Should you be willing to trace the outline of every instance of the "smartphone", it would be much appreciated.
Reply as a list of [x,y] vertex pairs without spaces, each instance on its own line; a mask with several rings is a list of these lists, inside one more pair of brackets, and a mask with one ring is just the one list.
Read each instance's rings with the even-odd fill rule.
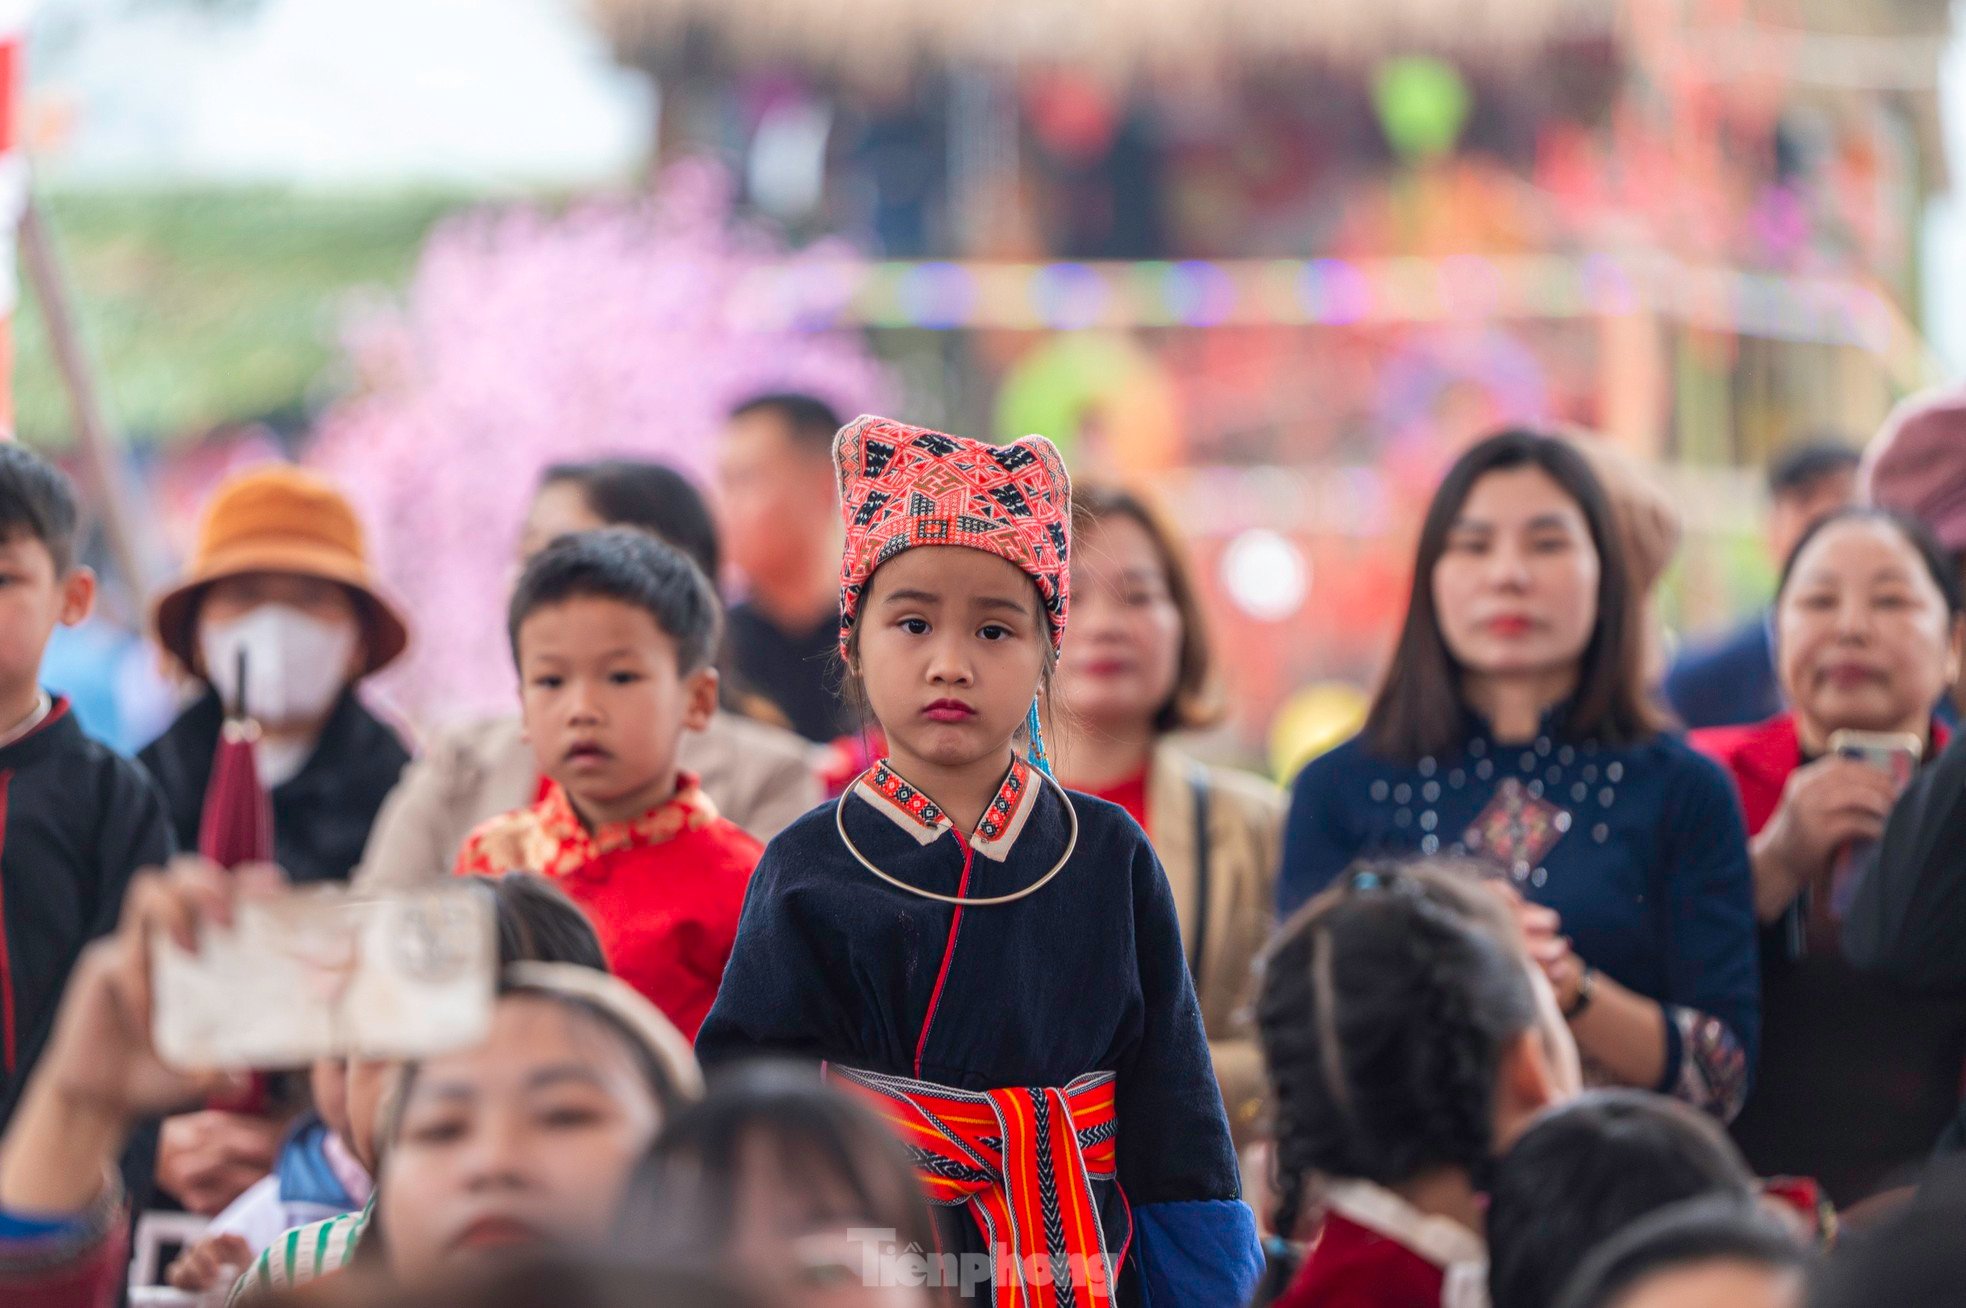
[[1835,755],[1865,763],[1884,771],[1894,779],[1901,788],[1909,784],[1922,758],[1924,741],[1913,733],[1877,732],[1842,729],[1832,733],[1828,742],[1829,749]]
[[230,930],[207,929],[195,956],[160,934],[153,941],[153,1041],[163,1061],[183,1069],[267,1069],[303,1066],[323,1058],[410,1059],[467,1047],[488,1037],[497,977],[496,930],[491,899],[464,881],[407,892],[368,895],[337,886],[296,889],[271,898],[240,901]]

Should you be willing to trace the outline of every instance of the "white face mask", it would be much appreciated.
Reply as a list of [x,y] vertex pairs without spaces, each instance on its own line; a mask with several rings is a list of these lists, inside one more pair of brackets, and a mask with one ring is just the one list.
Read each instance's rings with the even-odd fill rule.
[[353,623],[324,621],[285,604],[263,604],[229,622],[203,624],[199,645],[208,677],[230,711],[241,705],[240,665],[243,652],[245,666],[244,707],[249,715],[270,728],[307,722],[325,715],[346,685],[358,636]]

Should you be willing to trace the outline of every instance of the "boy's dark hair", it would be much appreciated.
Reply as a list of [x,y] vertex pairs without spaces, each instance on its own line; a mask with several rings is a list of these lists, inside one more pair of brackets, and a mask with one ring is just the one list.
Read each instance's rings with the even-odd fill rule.
[[1751,1200],[1725,1194],[1670,1205],[1639,1220],[1592,1251],[1553,1308],[1611,1308],[1651,1277],[1689,1267],[1716,1262],[1743,1263],[1773,1271],[1805,1272],[1814,1264],[1810,1253],[1785,1226]]
[[1862,461],[1859,452],[1840,437],[1818,433],[1786,447],[1770,461],[1767,471],[1767,485],[1770,496],[1779,499],[1808,493],[1819,483],[1831,476],[1856,470]]
[[585,596],[609,599],[646,611],[676,645],[680,671],[687,676],[708,664],[720,638],[721,606],[709,581],[684,552],[636,528],[611,527],[558,538],[529,560],[509,602],[508,633],[515,662],[519,659],[519,633],[524,621],[540,609]]
[[1651,737],[1660,721],[1646,698],[1637,605],[1610,501],[1585,456],[1565,439],[1516,428],[1492,435],[1466,451],[1451,467],[1430,503],[1420,534],[1408,608],[1386,677],[1372,703],[1364,732],[1374,751],[1385,758],[1413,762],[1425,756],[1451,753],[1463,745],[1468,727],[1459,666],[1442,633],[1434,598],[1433,577],[1464,504],[1478,482],[1489,474],[1533,467],[1548,476],[1575,502],[1586,521],[1600,563],[1594,631],[1580,658],[1579,676],[1564,730],[1566,737],[1620,743]]
[[73,484],[63,472],[15,440],[0,440],[0,540],[11,540],[24,535],[40,541],[51,555],[57,577],[66,575],[75,563],[79,515]]
[[843,423],[837,412],[823,400],[803,392],[774,392],[753,396],[736,405],[729,414],[731,421],[762,414],[776,418],[782,423],[792,443],[807,452],[822,455],[830,460],[833,441]]
[[610,970],[601,941],[591,921],[568,895],[544,877],[521,871],[510,871],[498,876],[473,878],[492,896],[498,940],[498,960],[500,972],[518,962],[564,963],[606,972]]
[[1950,615],[1957,617],[1966,611],[1966,590],[1955,562],[1924,523],[1910,515],[1887,509],[1860,505],[1842,509],[1827,515],[1810,526],[1801,536],[1783,564],[1776,592],[1777,602],[1787,589],[1797,560],[1818,535],[1835,525],[1851,521],[1877,522],[1891,527],[1911,546],[1940,592]]
[[[1493,1087],[1508,1043],[1537,1025],[1536,999],[1524,956],[1500,903],[1452,864],[1359,863],[1289,920],[1264,957],[1255,1018],[1273,1093],[1277,1203],[1271,1228],[1286,1236],[1297,1226],[1310,1178],[1360,1179],[1391,1187],[1436,1167],[1460,1167],[1479,1180],[1493,1159]],[[1295,1268],[1273,1265],[1261,1303],[1281,1292]]]
[[541,476],[540,487],[564,484],[578,487],[594,515],[608,525],[640,528],[684,551],[712,582],[721,574],[720,542],[713,518],[701,494],[682,474],[658,462],[623,458],[550,465]]
[[808,1195],[848,1195],[853,1211],[829,1213],[831,1221],[894,1232],[899,1245],[936,1249],[934,1225],[908,1158],[890,1131],[869,1109],[821,1080],[815,1067],[770,1061],[734,1065],[712,1079],[707,1095],[668,1121],[630,1186],[618,1228],[619,1243],[672,1261],[716,1260],[728,1253],[736,1228],[747,1158],[758,1144],[768,1146],[784,1176]]
[[1707,1196],[1728,1196],[1744,1202],[1756,1193],[1756,1182],[1735,1145],[1712,1118],[1680,1102],[1641,1090],[1593,1091],[1546,1114],[1527,1130],[1493,1170],[1487,1221],[1492,1308],[1550,1308],[1590,1251],[1637,1219],[1676,1203]]

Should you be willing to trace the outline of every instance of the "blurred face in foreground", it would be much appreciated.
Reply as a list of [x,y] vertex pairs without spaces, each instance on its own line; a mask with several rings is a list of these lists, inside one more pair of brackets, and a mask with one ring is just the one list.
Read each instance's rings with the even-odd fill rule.
[[[853,1185],[814,1150],[776,1139],[764,1129],[753,1129],[740,1147],[738,1174],[734,1182],[731,1260],[750,1283],[783,1308],[922,1308],[930,1302],[926,1291],[875,1244],[869,1244],[860,1233],[878,1225],[855,1194]],[[907,1204],[907,1196],[892,1196],[888,1205],[898,1210]]]
[[662,1109],[628,1042],[599,1019],[540,996],[515,995],[499,1001],[489,1041],[476,1049],[429,1060],[417,1070],[405,1096],[400,1127],[386,1157],[377,1201],[391,1272],[404,1284],[428,1283],[451,1269],[512,1256],[544,1244],[585,1246],[609,1236],[629,1173],[660,1127]]
[[1664,1270],[1647,1277],[1615,1299],[1609,1308],[1801,1308],[1804,1299],[1801,1275],[1790,1269],[1776,1269],[1737,1260],[1713,1260]]

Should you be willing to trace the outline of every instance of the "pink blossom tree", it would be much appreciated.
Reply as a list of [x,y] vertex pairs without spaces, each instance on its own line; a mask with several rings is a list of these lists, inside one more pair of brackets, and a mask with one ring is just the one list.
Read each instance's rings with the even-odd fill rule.
[[371,308],[350,326],[346,343],[357,392],[324,415],[308,460],[347,486],[368,526],[382,577],[404,604],[415,630],[412,650],[379,686],[389,704],[422,723],[508,710],[516,703],[503,620],[518,531],[537,476],[551,462],[620,455],[659,459],[705,483],[722,418],[736,401],[766,390],[807,390],[850,414],[880,405],[889,381],[859,334],[835,326],[851,285],[851,252],[827,245],[789,253],[760,228],[732,219],[728,178],[712,164],[682,163],[666,171],[651,196],[584,203],[556,215],[529,208],[472,212],[433,231],[402,304]]

